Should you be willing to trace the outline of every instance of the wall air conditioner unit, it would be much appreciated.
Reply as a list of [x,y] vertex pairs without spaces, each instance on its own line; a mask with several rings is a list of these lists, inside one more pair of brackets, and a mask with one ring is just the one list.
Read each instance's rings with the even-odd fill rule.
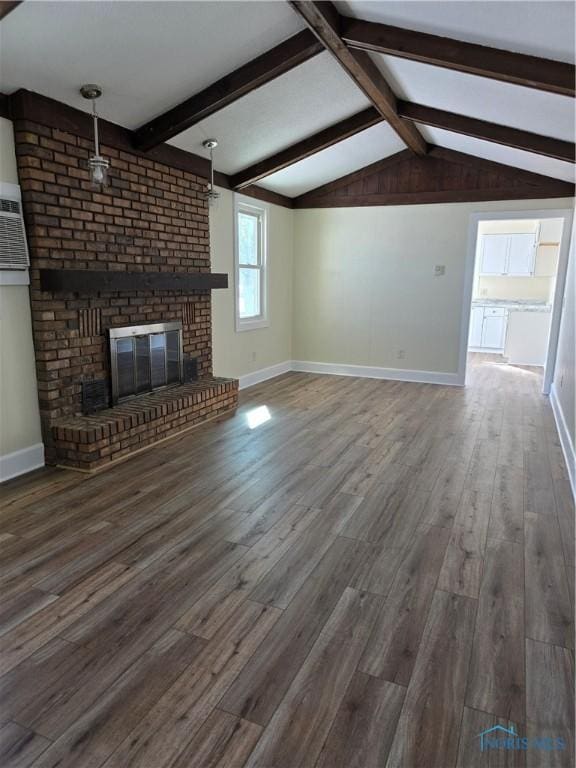
[[26,270],[29,266],[29,257],[22,208],[20,187],[16,184],[0,183],[0,270]]

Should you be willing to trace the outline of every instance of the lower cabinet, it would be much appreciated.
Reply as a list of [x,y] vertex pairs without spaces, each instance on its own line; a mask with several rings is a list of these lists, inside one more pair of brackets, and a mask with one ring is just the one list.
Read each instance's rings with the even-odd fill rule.
[[484,306],[472,307],[469,342],[469,346],[478,349],[484,349],[494,351],[503,351],[506,337],[507,315],[507,310],[503,308]]
[[482,331],[484,315],[484,307],[473,307],[471,313],[470,331],[469,340],[469,347],[480,348],[482,343]]
[[546,361],[551,320],[551,312],[511,311],[509,315],[504,354],[510,364],[517,365],[545,366]]

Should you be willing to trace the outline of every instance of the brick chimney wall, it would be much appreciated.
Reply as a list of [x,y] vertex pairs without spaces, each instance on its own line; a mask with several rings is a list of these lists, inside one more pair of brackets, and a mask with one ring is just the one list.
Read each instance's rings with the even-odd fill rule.
[[115,326],[178,320],[183,322],[183,353],[198,356],[200,377],[212,375],[210,291],[171,291],[104,293],[92,297],[75,294],[54,294],[40,290],[39,275],[40,268],[100,269],[114,271],[210,271],[208,206],[202,192],[207,180],[193,174],[144,157],[103,145],[101,152],[111,162],[109,187],[97,192],[90,187],[87,161],[93,149],[92,143],[80,136],[26,120],[14,121],[17,159],[31,260],[31,303],[40,407],[46,449],[50,456],[51,428],[55,420],[81,413],[81,379],[109,377],[106,329]]

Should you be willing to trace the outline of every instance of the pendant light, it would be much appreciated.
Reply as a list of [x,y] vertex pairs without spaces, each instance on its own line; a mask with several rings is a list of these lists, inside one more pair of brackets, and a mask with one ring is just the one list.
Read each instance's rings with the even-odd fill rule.
[[102,94],[102,88],[94,84],[87,84],[80,87],[80,92],[83,97],[92,101],[92,113],[94,129],[94,153],[89,159],[88,164],[90,171],[91,183],[94,189],[99,189],[107,184],[110,161],[100,155],[98,124],[98,117],[96,109],[96,101]]
[[213,152],[218,145],[218,141],[215,139],[206,139],[202,144],[204,148],[210,150],[210,177],[206,197],[210,206],[214,205],[220,196],[220,193],[216,191],[214,184],[214,175]]

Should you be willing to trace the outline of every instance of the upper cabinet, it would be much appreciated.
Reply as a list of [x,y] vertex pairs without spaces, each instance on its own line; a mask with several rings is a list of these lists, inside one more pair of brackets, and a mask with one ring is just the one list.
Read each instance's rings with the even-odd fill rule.
[[536,239],[534,234],[514,234],[509,236],[509,244],[507,274],[512,275],[532,275],[534,272],[536,247]]
[[536,236],[533,232],[525,234],[486,234],[481,237],[480,248],[480,266],[479,275],[488,275],[530,276],[534,274],[536,243]]
[[482,236],[481,244],[480,263],[480,274],[487,275],[499,275],[506,274],[506,268],[509,245],[509,235],[501,234],[489,234]]

